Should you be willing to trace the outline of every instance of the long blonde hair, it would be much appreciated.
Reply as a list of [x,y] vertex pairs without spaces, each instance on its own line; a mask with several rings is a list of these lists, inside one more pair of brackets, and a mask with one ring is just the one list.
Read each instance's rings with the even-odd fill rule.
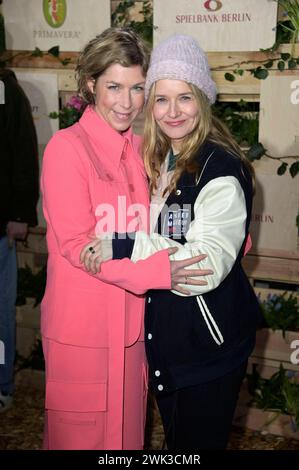
[[[163,193],[175,191],[178,180],[184,171],[191,173],[199,173],[200,170],[199,165],[194,158],[200,148],[206,140],[219,145],[225,149],[230,153],[240,158],[248,170],[252,178],[254,185],[254,170],[250,162],[246,157],[226,126],[216,117],[212,115],[211,107],[208,99],[205,94],[194,85],[189,83],[189,86],[196,100],[199,109],[197,122],[192,132],[183,139],[182,148],[177,157],[176,164],[172,178],[169,185]],[[150,180],[150,190],[152,194],[157,188],[158,179],[160,175],[161,167],[171,147],[171,141],[161,130],[157,124],[153,116],[153,109],[155,101],[155,83],[150,90],[146,108],[143,147],[144,162],[147,173]]]

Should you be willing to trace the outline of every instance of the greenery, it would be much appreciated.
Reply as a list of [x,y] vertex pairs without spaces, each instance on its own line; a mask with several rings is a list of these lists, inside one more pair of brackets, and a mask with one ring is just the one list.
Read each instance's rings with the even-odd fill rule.
[[116,8],[112,15],[111,19],[112,25],[117,26],[126,26],[131,28],[143,38],[148,44],[152,46],[153,40],[153,7],[151,2],[147,1],[143,2],[141,11],[139,12],[144,20],[140,21],[132,20],[131,15],[131,11],[137,1],[131,0],[124,0],[119,3]]
[[86,106],[85,102],[83,101],[81,97],[77,95],[73,95],[66,104],[66,105],[61,108],[58,113],[56,112],[51,112],[48,116],[52,119],[59,119],[59,128],[62,129],[68,127],[72,125],[80,119]]
[[292,52],[292,57],[294,52],[295,43],[299,38],[299,0],[277,0],[279,5],[283,7],[285,14],[289,19],[289,25],[283,23],[282,25],[285,31],[291,34]]
[[21,305],[26,304],[26,298],[34,298],[35,302],[34,307],[41,303],[44,294],[46,283],[46,265],[39,271],[35,275],[29,266],[24,267],[26,268],[19,268],[18,271],[17,301],[17,305]]
[[259,121],[258,112],[256,109],[256,103],[249,103],[243,100],[238,101],[240,102],[234,103],[217,102],[213,107],[213,113],[225,123],[235,138],[239,145],[243,147],[250,147],[258,141],[258,133]]
[[[259,160],[264,156],[281,163],[277,170],[277,175],[284,175],[288,169],[293,179],[299,172],[299,164],[298,157],[291,156],[277,157],[271,156],[264,147],[262,143],[258,142],[259,120],[259,114],[257,104],[248,102],[241,99],[239,102],[232,103],[222,102],[216,102],[213,108],[214,114],[220,118],[227,126],[239,145],[243,148],[249,148],[246,151],[247,156],[250,161]],[[291,159],[295,160],[291,164],[284,161],[286,159]]]
[[[299,170],[299,164],[298,157],[293,156],[275,157],[272,156],[267,153],[267,149],[265,149],[262,143],[258,142],[252,146],[249,150],[247,154],[249,159],[252,161],[261,159],[262,156],[265,156],[271,159],[282,162],[277,171],[277,175],[282,175],[286,173],[287,169],[289,169],[289,172],[293,179],[298,174]],[[295,160],[290,166],[289,163],[283,161],[284,159],[288,159],[291,158]]]
[[262,312],[267,326],[273,330],[281,329],[284,337],[286,330],[295,330],[299,331],[299,319],[298,302],[298,298],[296,294],[292,294],[287,295],[287,291],[280,296],[269,294],[266,300],[260,301]]
[[255,405],[257,408],[277,412],[277,416],[281,413],[288,414],[292,416],[293,429],[294,433],[299,427],[299,388],[298,375],[292,371],[286,371],[281,364],[280,369],[268,379],[263,379],[254,367],[252,374],[247,375],[248,385],[248,391],[253,398],[251,403]]
[[[277,23],[276,32],[276,40],[273,46],[268,49],[262,49],[261,51],[270,54],[268,58],[258,61],[244,61],[238,64],[234,64],[237,66],[232,74],[229,72],[225,73],[225,79],[229,81],[235,81],[236,76],[241,76],[244,74],[244,70],[241,66],[250,63],[254,63],[261,64],[254,68],[247,69],[255,78],[264,80],[268,77],[270,69],[276,64],[279,71],[282,72],[287,69],[291,70],[296,69],[299,64],[299,57],[295,58],[295,44],[299,37],[299,0],[276,0],[280,6],[284,9],[284,16],[289,19]],[[282,53],[277,56],[273,56],[281,45],[287,43],[292,43],[291,53]]]

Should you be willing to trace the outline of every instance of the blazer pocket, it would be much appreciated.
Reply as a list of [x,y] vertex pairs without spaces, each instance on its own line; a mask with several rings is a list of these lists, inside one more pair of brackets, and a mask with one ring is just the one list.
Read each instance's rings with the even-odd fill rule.
[[45,405],[46,409],[60,411],[85,412],[92,412],[107,411],[107,382],[95,383],[73,383],[54,381],[49,380],[46,385],[46,394]]

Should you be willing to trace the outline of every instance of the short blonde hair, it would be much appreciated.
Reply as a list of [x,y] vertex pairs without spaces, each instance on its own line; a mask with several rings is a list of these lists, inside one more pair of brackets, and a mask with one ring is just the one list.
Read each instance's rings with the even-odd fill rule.
[[125,67],[129,67],[135,65],[140,65],[145,78],[149,64],[149,51],[144,41],[132,29],[124,27],[118,27],[116,28],[109,28],[93,39],[84,47],[78,58],[76,69],[76,76],[78,89],[78,93],[83,97],[87,104],[94,104],[94,97],[88,86],[87,82],[92,79],[96,81],[106,70],[110,66],[114,64],[119,64]]

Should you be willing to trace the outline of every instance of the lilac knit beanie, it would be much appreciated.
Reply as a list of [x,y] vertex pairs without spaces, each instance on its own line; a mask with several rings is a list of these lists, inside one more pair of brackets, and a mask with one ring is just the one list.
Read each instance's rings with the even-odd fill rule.
[[145,96],[147,100],[151,85],[158,80],[163,79],[172,79],[181,80],[196,85],[208,98],[211,104],[215,103],[217,91],[216,84],[212,79],[206,55],[192,36],[174,34],[161,42],[154,48],[151,56],[151,60],[145,84]]

